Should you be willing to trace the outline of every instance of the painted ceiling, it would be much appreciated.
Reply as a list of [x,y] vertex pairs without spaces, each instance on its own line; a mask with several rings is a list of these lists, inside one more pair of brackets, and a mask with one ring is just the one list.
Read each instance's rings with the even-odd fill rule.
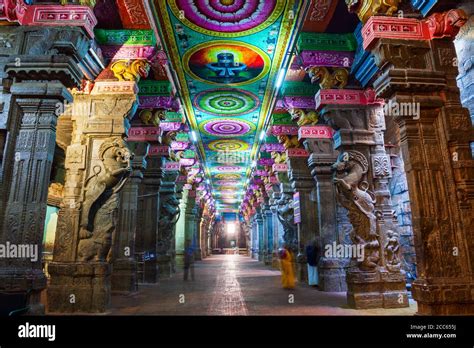
[[219,211],[237,211],[243,196],[244,190],[260,141],[260,136],[274,103],[277,79],[283,66],[288,63],[297,24],[298,15],[302,9],[303,1],[297,0],[172,0],[168,1],[154,0],[153,12],[173,70],[184,112],[195,137],[197,147]]

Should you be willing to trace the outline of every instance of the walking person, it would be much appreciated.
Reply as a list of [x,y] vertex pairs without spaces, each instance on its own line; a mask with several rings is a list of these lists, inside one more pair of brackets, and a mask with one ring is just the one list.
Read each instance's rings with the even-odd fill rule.
[[318,238],[311,240],[310,245],[306,245],[307,270],[308,268],[308,282],[310,286],[318,287],[319,285],[318,264],[321,254],[320,244]]
[[280,263],[281,273],[281,277],[282,285],[284,289],[294,289],[295,285],[295,276],[293,268],[293,255],[289,247],[285,243],[279,250]]
[[191,273],[191,280],[194,281],[194,250],[191,244],[191,240],[187,240],[185,244],[184,257],[184,281],[187,281],[189,272]]

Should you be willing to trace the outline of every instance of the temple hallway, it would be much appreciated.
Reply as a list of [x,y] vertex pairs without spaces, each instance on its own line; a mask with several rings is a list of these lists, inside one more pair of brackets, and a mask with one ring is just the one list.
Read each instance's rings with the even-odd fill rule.
[[[416,311],[416,303],[410,299],[410,307],[402,309],[380,309],[356,310],[347,308],[345,293],[334,293],[321,292],[306,285],[299,285],[293,290],[284,290],[280,284],[280,272],[248,257],[237,255],[213,255],[201,261],[195,263],[195,281],[183,282],[183,269],[179,270],[172,278],[163,280],[157,284],[140,285],[138,293],[128,296],[113,296],[110,314],[117,315],[414,315]],[[290,294],[294,295],[294,303],[289,303]]]

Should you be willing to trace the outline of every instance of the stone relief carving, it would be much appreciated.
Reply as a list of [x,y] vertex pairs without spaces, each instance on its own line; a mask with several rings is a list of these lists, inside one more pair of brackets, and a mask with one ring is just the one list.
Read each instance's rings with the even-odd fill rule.
[[364,246],[364,260],[359,264],[359,268],[363,270],[372,270],[377,267],[380,258],[379,251],[380,245],[378,239],[375,210],[374,202],[375,204],[374,194],[368,190],[368,184],[364,179],[368,171],[369,166],[368,161],[364,155],[357,151],[351,150],[340,154],[337,161],[333,166],[334,173],[335,172],[333,181],[336,186],[337,197],[342,206],[348,210],[349,219],[352,225],[351,238],[353,242]]
[[181,213],[179,205],[179,201],[174,194],[161,195],[162,202],[161,200],[160,214],[159,225],[159,230],[161,233],[161,238],[158,244],[157,252],[161,254],[167,254],[173,248],[172,244],[173,236],[173,228],[179,219]]
[[348,82],[349,74],[348,70],[344,68],[334,68],[331,73],[329,69],[325,67],[311,67],[306,69],[311,79],[311,83],[315,84],[316,83],[320,85],[321,89],[328,89],[337,88],[342,89],[346,86]]
[[429,17],[426,21],[429,30],[432,38],[442,38],[447,37],[454,38],[459,32],[461,28],[468,20],[467,14],[463,10],[459,9],[455,9],[442,13],[435,13]]
[[399,271],[401,268],[401,259],[400,255],[401,251],[399,240],[399,234],[391,230],[387,230],[387,241],[384,248],[386,266],[389,271]]
[[305,112],[304,110],[296,108],[290,108],[288,111],[291,116],[293,121],[296,121],[298,126],[301,127],[301,126],[316,125],[318,122],[318,115],[315,111],[309,110]]
[[284,145],[285,149],[293,148],[297,148],[301,145],[300,144],[297,136],[279,135],[277,136],[279,143],[280,143]]
[[149,75],[150,67],[149,62],[148,64],[146,60],[139,59],[135,60],[119,60],[113,63],[110,68],[116,78],[120,81],[134,81],[138,82],[141,78],[145,78]]
[[283,192],[282,193],[280,198],[277,202],[277,216],[283,227],[284,231],[283,238],[286,244],[288,244],[293,251],[297,251],[298,247],[297,234],[297,227],[294,223],[294,216],[293,201],[292,197],[289,193]]
[[78,257],[80,261],[88,261],[93,259],[97,261],[104,261],[109,253],[112,241],[112,235],[115,229],[118,199],[118,193],[123,187],[127,179],[131,172],[131,160],[133,156],[123,139],[119,137],[112,137],[104,140],[99,149],[98,155],[102,165],[97,165],[92,168],[92,175],[85,181],[84,190],[84,199],[82,205],[79,236],[80,240],[78,250]]

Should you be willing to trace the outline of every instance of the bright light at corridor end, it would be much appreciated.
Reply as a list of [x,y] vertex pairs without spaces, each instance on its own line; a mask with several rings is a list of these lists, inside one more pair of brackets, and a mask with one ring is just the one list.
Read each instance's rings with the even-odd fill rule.
[[236,228],[235,223],[227,223],[226,226],[226,231],[228,235],[234,235],[236,230]]

